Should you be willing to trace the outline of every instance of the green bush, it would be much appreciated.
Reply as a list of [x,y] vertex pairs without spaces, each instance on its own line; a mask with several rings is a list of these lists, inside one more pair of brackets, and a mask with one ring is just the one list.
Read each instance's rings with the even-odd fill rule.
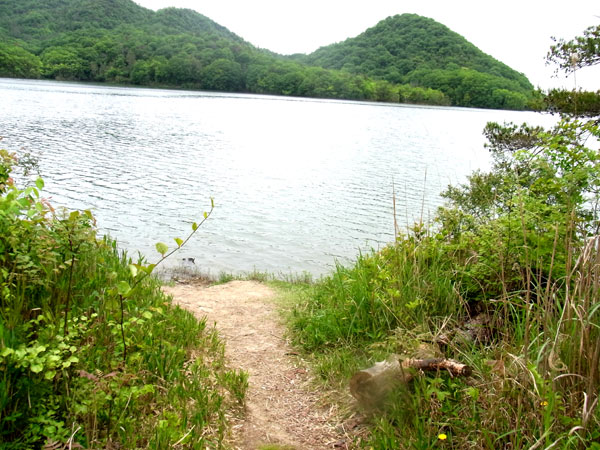
[[[0,446],[7,449],[26,449],[80,444],[85,448],[102,448],[112,445],[128,448],[167,448],[177,443],[191,448],[220,447],[226,432],[225,410],[239,408],[247,385],[246,374],[228,370],[224,364],[223,347],[214,330],[170,302],[160,290],[160,283],[149,275],[154,267],[141,260],[134,264],[110,238],[97,238],[94,219],[89,211],[57,212],[40,196],[44,181],[37,179],[35,186],[19,189],[10,178],[10,170],[15,158],[3,151],[0,184]],[[166,258],[166,246],[159,244],[158,249]],[[185,242],[177,238],[178,248]]]

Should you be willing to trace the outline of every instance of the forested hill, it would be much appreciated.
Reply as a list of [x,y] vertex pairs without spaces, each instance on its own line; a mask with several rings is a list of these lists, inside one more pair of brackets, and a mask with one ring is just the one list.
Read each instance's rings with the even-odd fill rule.
[[361,74],[399,84],[409,83],[441,90],[449,96],[455,105],[502,108],[502,101],[519,105],[532,92],[533,87],[525,76],[483,52],[463,37],[432,19],[412,14],[404,14],[389,17],[356,37],[321,48],[309,55],[296,55],[295,59],[310,64],[332,69],[340,69],[356,74]]
[[[353,40],[323,48],[309,56],[290,58],[256,48],[229,30],[197,12],[187,9],[167,8],[155,12],[142,7],[130,0],[0,0],[0,76],[119,83],[126,84],[312,97],[448,105],[524,109],[532,92],[531,86],[524,77],[488,57],[489,63],[476,48],[434,21],[416,16],[401,16],[387,19]],[[411,17],[443,28],[448,32],[434,35],[427,29],[421,33],[421,42],[414,42],[399,53],[405,39],[394,24],[399,18]],[[447,33],[456,37],[455,41],[472,47],[462,51],[464,58],[427,57],[429,51],[447,52]],[[390,29],[385,37],[380,30],[385,26]],[[381,42],[372,46],[368,40]]]

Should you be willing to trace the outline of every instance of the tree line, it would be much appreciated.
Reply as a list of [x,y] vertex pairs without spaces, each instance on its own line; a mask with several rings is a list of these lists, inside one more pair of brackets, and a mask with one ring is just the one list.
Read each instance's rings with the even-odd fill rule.
[[447,96],[437,90],[392,83],[342,71],[307,66],[297,62],[280,59],[242,43],[234,43],[225,39],[216,40],[211,36],[184,34],[153,35],[131,26],[122,26],[115,30],[89,29],[72,32],[55,39],[35,53],[18,41],[0,42],[0,76],[98,82],[107,82],[145,86],[158,86],[221,91],[308,97],[447,105],[451,102]]
[[7,0],[0,10],[0,76],[115,83],[137,85],[324,98],[512,109],[526,109],[532,97],[532,87],[524,76],[484,54],[463,38],[435,21],[414,15],[404,15],[386,19],[356,38],[318,50],[311,55],[286,57],[255,47],[220,25],[192,10],[168,8],[155,12],[140,7],[129,0],[71,0],[67,2],[31,0]]
[[525,109],[534,96],[533,87],[525,76],[484,53],[463,37],[434,20],[413,14],[404,14],[387,18],[358,36],[337,44],[324,47],[309,55],[294,55],[293,59],[326,68],[343,70],[355,74],[360,74],[394,83],[420,86],[441,91],[448,97],[453,105],[459,106],[501,109]]

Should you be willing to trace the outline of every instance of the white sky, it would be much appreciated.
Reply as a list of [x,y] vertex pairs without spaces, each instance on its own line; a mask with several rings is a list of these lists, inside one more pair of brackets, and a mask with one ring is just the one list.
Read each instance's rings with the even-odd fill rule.
[[[600,0],[509,0],[497,1],[475,0],[374,0],[366,1],[332,0],[305,0],[301,1],[263,0],[133,0],[138,4],[154,10],[170,6],[193,9],[222,25],[252,44],[282,54],[309,53],[322,46],[341,41],[357,35],[391,15],[406,13],[413,13],[432,18],[460,34],[483,51],[527,76],[534,85],[546,89],[553,87],[574,88],[573,76],[567,79],[561,73],[558,78],[553,77],[554,68],[545,64],[545,57],[551,44],[551,36],[568,39],[581,35],[585,28],[600,23]],[[576,75],[576,87],[595,91],[600,89],[600,67],[581,69]]]

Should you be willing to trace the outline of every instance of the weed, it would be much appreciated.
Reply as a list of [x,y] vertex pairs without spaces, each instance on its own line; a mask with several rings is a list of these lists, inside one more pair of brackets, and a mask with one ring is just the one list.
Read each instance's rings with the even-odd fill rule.
[[[154,267],[141,260],[133,261],[108,238],[97,239],[93,215],[88,212],[55,212],[40,195],[44,182],[40,179],[26,189],[19,189],[10,177],[11,158],[0,152],[3,162],[0,181],[0,447],[8,449],[72,446],[77,445],[87,448],[121,447],[126,448],[165,448],[177,445],[196,448],[221,446],[227,430],[225,410],[235,408],[242,401],[247,383],[243,373],[227,370],[222,346],[215,331],[189,313],[173,305],[160,289],[160,282],[150,275]],[[169,252],[162,244],[158,249],[164,260]],[[232,391],[231,401],[222,393]],[[178,249],[184,240],[176,240]],[[200,226],[195,223],[192,233]]]

